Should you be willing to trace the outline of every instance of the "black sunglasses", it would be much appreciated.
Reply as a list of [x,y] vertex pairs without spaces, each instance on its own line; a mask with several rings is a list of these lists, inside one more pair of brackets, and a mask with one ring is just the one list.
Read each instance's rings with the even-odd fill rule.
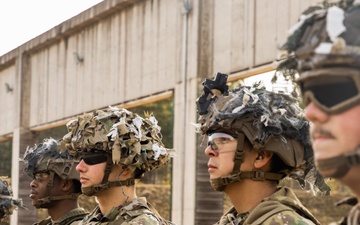
[[328,69],[324,69],[306,72],[302,73],[298,81],[305,105],[307,105],[313,101],[316,105],[327,113],[332,114],[338,114],[360,103],[360,71],[358,70],[347,68],[330,68]]
[[108,155],[103,153],[97,153],[93,154],[85,154],[81,155],[80,160],[82,159],[88,165],[93,165],[101,163],[108,161],[107,160]]

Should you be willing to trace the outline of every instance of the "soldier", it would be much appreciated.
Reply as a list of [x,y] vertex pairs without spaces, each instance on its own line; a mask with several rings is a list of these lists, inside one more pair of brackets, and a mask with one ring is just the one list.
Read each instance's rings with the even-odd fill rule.
[[19,207],[26,209],[26,208],[23,204],[21,199],[16,199],[12,198],[12,191],[10,185],[6,182],[7,177],[0,177],[0,222],[7,217],[12,214],[13,210]]
[[197,101],[198,111],[200,115],[197,126],[197,132],[208,137],[208,145],[204,151],[208,159],[208,170],[212,187],[218,191],[224,191],[234,206],[216,223],[221,225],[240,224],[320,224],[317,220],[301,203],[290,188],[278,186],[280,180],[288,176],[299,181],[300,185],[310,184],[314,192],[330,191],[314,167],[313,158],[308,129],[308,122],[304,119],[302,111],[295,100],[291,96],[266,91],[259,83],[252,87],[244,86],[237,88],[229,93],[227,84],[227,75],[218,73],[214,81],[206,79],[204,83],[204,93]]
[[[303,15],[301,20],[292,29],[284,48],[287,52],[289,57],[279,65],[279,70],[296,72],[300,75],[298,81],[306,108],[305,115],[311,122],[310,130],[316,165],[322,175],[336,179],[350,188],[359,200],[360,196],[360,122],[360,21],[360,1],[344,0],[337,5],[326,8],[309,11],[307,15]],[[342,224],[360,224],[360,205],[355,205],[343,221]],[[353,204],[357,201],[346,201]]]
[[69,133],[65,135],[62,141],[62,149],[66,149],[74,156],[80,158],[80,162],[76,169],[80,174],[80,179],[82,186],[82,191],[85,195],[92,196],[96,196],[99,205],[86,217],[82,220],[81,224],[146,224],[150,225],[157,224],[167,224],[171,222],[164,220],[144,197],[137,197],[136,192],[136,184],[145,172],[155,169],[169,162],[170,157],[172,150],[165,148],[161,140],[162,136],[157,121],[153,115],[148,115],[144,118],[123,108],[110,107],[106,110],[101,110],[91,113],[86,113],[74,120],[70,121],[67,125]]
[[50,217],[35,224],[44,225],[49,225],[53,224],[62,225],[74,225],[84,218],[88,213],[78,205],[78,197],[81,193],[81,185],[79,179],[79,175],[75,168],[78,162],[71,158],[71,156],[65,152],[60,152],[58,148],[58,141],[54,139],[50,138],[44,140],[42,143],[31,148],[27,148],[22,160],[25,164],[25,171],[27,175],[33,179],[30,184],[31,189],[30,196],[32,200],[32,205],[36,208],[46,208]]

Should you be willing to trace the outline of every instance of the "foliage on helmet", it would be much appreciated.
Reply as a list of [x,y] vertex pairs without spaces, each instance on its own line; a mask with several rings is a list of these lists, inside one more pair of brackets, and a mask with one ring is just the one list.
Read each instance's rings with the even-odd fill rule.
[[[297,100],[289,95],[267,91],[260,82],[251,87],[247,86],[242,86],[230,91],[228,95],[223,95],[213,96],[214,99],[209,106],[207,114],[199,115],[198,133],[205,134],[210,134],[216,131],[233,132],[237,132],[244,133],[255,149],[271,151],[278,155],[288,166],[293,168],[286,172],[293,178],[299,181],[300,185],[305,185],[305,180],[321,189],[327,187],[322,178],[315,169],[313,158],[313,153],[310,141],[309,130],[309,123],[304,117],[303,111],[299,106]],[[268,147],[270,142],[276,143],[270,150]],[[295,161],[291,160],[295,157]],[[300,144],[294,144],[295,142]]]
[[26,164],[24,170],[29,177],[33,178],[34,174],[38,172],[48,172],[52,171],[57,174],[60,178],[65,179],[71,179],[80,180],[79,174],[75,169],[79,161],[74,160],[72,156],[66,152],[62,152],[59,150],[58,141],[52,138],[47,138],[41,143],[32,147],[27,148],[23,157],[21,160]]
[[216,96],[216,101],[210,106],[209,113],[200,116],[199,121],[201,124],[200,131],[204,134],[211,133],[212,129],[223,124],[225,120],[243,120],[245,115],[249,115],[253,116],[253,124],[258,128],[258,133],[256,136],[256,141],[263,144],[272,136],[277,136],[281,139],[286,136],[300,141],[304,144],[310,143],[307,130],[309,123],[304,117],[303,111],[299,106],[296,100],[289,95],[276,93],[267,91],[259,82],[252,87],[246,86],[242,86],[230,91],[229,95],[225,96]]
[[170,156],[171,158],[174,150],[165,148],[162,142],[162,138],[161,129],[155,117],[151,114],[145,113],[145,119],[134,113],[122,108],[110,107],[106,110],[100,110],[90,113],[85,113],[74,120],[69,121],[67,124],[68,133],[63,138],[61,142],[61,148],[69,152],[72,156],[79,157],[83,153],[90,152],[94,150],[99,151],[103,151],[112,155],[113,164],[116,164],[129,167],[133,172],[136,168],[142,171],[149,171],[159,167],[169,162]]
[[22,200],[20,199],[16,199],[12,198],[12,191],[10,186],[7,181],[6,182],[7,177],[0,177],[0,221],[10,215],[11,215],[14,209],[19,206],[20,207],[25,208],[23,205]]
[[349,0],[343,0],[335,4],[324,4],[324,8],[318,7],[311,7],[302,14],[299,21],[289,31],[290,35],[282,48],[286,59],[282,61],[278,67],[277,71],[281,72],[284,76],[291,77],[294,81],[295,73],[320,68],[332,67],[337,65],[342,66],[359,68],[360,64],[360,23],[358,22],[360,18],[360,6],[359,1]]

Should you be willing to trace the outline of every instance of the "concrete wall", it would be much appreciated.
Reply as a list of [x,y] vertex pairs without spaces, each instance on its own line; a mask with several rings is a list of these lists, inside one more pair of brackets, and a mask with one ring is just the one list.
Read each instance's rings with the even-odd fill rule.
[[[196,169],[197,162],[204,161],[202,154],[198,154],[197,142],[191,122],[196,122],[195,101],[201,90],[201,81],[206,77],[211,77],[218,71],[231,74],[231,80],[274,69],[272,62],[277,56],[277,47],[286,39],[286,32],[297,19],[301,11],[318,2],[314,0],[189,0],[105,0],[99,4],[64,22],[6,54],[0,57],[0,140],[13,139],[13,157],[12,176],[15,195],[27,199],[27,187],[19,171],[18,158],[35,137],[34,132],[66,124],[69,119],[83,112],[105,107],[109,105],[119,105],[149,99],[153,96],[170,92],[174,99],[174,147],[177,151],[177,157],[173,160],[172,209],[172,220],[178,224],[202,224],[201,220],[195,220],[198,204],[196,193],[202,190],[197,186],[201,172],[206,180],[206,174]],[[26,224],[25,212],[20,211],[15,213],[12,219],[12,224]],[[5,84],[9,84],[10,89],[5,89]],[[187,11],[186,4],[192,7]]]

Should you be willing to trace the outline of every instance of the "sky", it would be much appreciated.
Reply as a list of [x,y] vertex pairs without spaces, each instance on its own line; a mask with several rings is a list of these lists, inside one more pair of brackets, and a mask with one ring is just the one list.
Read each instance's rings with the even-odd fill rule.
[[97,4],[103,0],[0,0],[0,56],[1,56],[45,32],[76,15]]

